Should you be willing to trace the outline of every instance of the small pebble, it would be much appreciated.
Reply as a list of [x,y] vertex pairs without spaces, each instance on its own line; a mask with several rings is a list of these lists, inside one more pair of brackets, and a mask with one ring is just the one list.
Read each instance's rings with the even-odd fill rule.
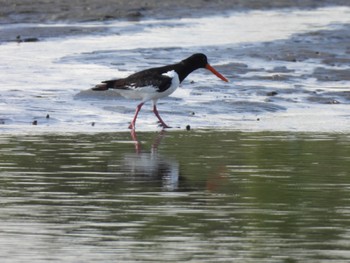
[[187,125],[186,128],[187,131],[190,131],[191,129],[190,125]]
[[270,96],[274,96],[278,95],[278,92],[274,91],[270,92],[269,92],[265,95]]
[[340,104],[340,102],[334,99],[334,100],[329,101],[328,105],[329,104]]

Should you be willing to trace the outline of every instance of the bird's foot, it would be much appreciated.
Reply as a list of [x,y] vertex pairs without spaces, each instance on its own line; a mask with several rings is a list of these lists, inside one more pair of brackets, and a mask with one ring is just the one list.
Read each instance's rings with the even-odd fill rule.
[[128,127],[129,129],[134,130],[135,130],[135,124],[131,123]]
[[172,128],[173,127],[169,126],[163,122],[158,122],[159,124],[158,123],[159,127],[162,127],[164,129],[168,128]]

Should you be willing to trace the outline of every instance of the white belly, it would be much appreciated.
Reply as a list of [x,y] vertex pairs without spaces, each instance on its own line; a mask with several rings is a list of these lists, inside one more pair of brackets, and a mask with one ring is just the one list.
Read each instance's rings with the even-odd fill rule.
[[157,100],[157,99],[169,96],[171,94],[179,87],[180,83],[179,77],[177,73],[173,70],[163,74],[164,75],[172,78],[172,81],[170,87],[166,90],[162,92],[157,92],[157,93],[153,99]]

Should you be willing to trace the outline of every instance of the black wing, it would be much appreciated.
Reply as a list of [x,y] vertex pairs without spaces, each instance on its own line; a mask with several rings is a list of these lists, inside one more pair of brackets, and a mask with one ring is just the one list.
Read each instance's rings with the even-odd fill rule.
[[167,67],[162,67],[149,69],[138,72],[131,75],[129,77],[120,79],[103,81],[102,84],[98,84],[93,90],[101,90],[116,89],[120,89],[131,90],[148,86],[153,86],[158,92],[162,92],[166,90],[171,86],[172,78],[163,74],[171,70],[172,70],[171,66],[165,66]]
[[168,76],[164,75],[154,74],[150,74],[141,76],[137,74],[135,74],[128,77],[129,78],[121,79],[104,81],[102,82],[106,85],[106,89],[119,89],[132,90],[148,86],[153,86],[158,92],[162,92],[166,90],[170,87],[172,82],[172,78]]
[[131,75],[128,79],[126,87],[129,89],[136,89],[141,88],[147,86],[151,86],[155,88],[158,92],[162,92],[166,90],[171,86],[172,80],[173,79],[168,76],[156,74],[149,74],[151,75],[144,76],[141,78],[137,77],[139,76],[131,77]]

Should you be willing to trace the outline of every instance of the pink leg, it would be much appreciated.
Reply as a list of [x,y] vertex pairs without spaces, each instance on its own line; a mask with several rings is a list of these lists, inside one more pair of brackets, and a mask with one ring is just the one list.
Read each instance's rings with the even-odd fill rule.
[[135,125],[138,114],[142,107],[144,103],[141,103],[137,106],[135,114],[131,123],[129,126],[129,129],[135,129]]
[[165,123],[161,118],[159,114],[155,103],[153,106],[153,111],[156,116],[158,119],[160,123],[163,128],[172,128],[166,124]]

